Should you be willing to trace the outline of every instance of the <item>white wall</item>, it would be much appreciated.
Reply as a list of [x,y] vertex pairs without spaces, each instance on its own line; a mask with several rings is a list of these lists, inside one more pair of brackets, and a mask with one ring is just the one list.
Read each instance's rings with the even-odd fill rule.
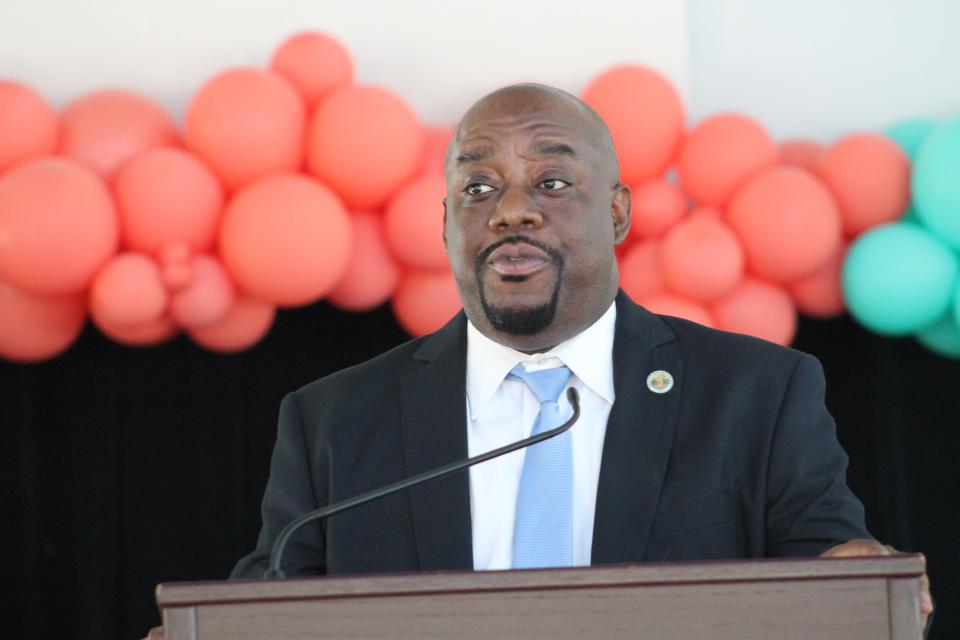
[[477,3],[403,0],[1,0],[0,5],[0,77],[13,78],[33,86],[58,107],[84,92],[107,86],[135,89],[163,103],[179,118],[193,92],[213,73],[237,65],[266,65],[274,48],[286,37],[305,28],[326,31],[343,41],[353,54],[360,81],[384,85],[406,97],[426,122],[454,122],[475,99],[489,90],[515,81],[536,80],[576,92],[594,75],[611,64],[632,60],[660,68],[684,93],[686,85],[686,26],[683,0],[594,0],[588,4],[539,0],[486,0]]
[[805,135],[827,141],[849,131],[881,128],[907,117],[943,118],[960,116],[960,0],[688,0],[691,119],[695,121],[721,110],[742,110],[759,119],[778,137]]

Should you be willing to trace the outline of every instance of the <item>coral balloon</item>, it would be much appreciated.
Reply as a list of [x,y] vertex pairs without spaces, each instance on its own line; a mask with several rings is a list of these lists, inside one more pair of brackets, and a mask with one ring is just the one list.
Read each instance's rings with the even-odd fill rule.
[[744,269],[744,256],[737,237],[717,216],[707,215],[694,216],[674,227],[663,240],[659,256],[660,271],[668,288],[681,296],[703,302],[712,301],[730,292],[742,278]]
[[173,294],[170,305],[170,316],[181,327],[189,329],[199,328],[214,324],[224,317],[234,303],[235,296],[233,284],[229,276],[219,260],[209,255],[197,255],[191,261],[192,281],[183,289]]
[[55,153],[58,141],[59,127],[56,115],[53,110],[41,96],[25,85],[9,81],[0,81],[0,174],[17,164],[37,157]]
[[812,170],[817,159],[824,149],[823,145],[815,141],[799,138],[785,141],[779,144],[779,160],[781,164],[798,167],[803,169]]
[[346,48],[337,40],[325,34],[316,32],[303,32],[295,35],[283,42],[273,55],[270,65],[271,70],[283,76],[298,90],[309,111],[334,90],[353,83],[354,71],[353,62]]
[[795,306],[790,296],[783,288],[747,277],[732,293],[713,305],[712,310],[719,329],[749,335],[782,345],[789,345],[795,336],[797,323]]
[[385,236],[394,255],[406,266],[422,270],[442,270],[448,268],[448,261],[442,237],[443,231],[443,199],[446,193],[445,179],[439,175],[428,175],[420,178],[401,189],[390,202],[384,214],[384,228]]
[[67,349],[76,339],[84,326],[86,315],[85,301],[83,295],[53,296],[36,295],[13,287],[0,281],[0,356],[11,360],[23,362],[35,362],[52,358]]
[[757,275],[776,281],[790,281],[807,276],[820,267],[833,255],[841,241],[841,225],[838,211],[827,189],[808,172],[792,167],[775,167],[755,176],[740,189],[729,205],[728,221],[741,240],[747,259],[748,268]]
[[429,125],[423,128],[423,149],[420,173],[427,174],[444,175],[446,150],[454,134],[453,126]]
[[776,164],[779,157],[777,146],[762,125],[747,116],[736,114],[719,114],[706,119],[687,134],[679,152],[677,167],[681,185],[686,193],[699,204],[714,205],[724,205],[750,177]]
[[348,215],[335,194],[323,185],[305,176],[292,174],[276,174],[259,179],[238,192],[226,209],[220,231],[220,249],[223,260],[238,285],[253,296],[280,306],[298,306],[317,300],[329,292],[338,281],[346,268],[352,244],[352,231]]
[[65,158],[50,157],[34,160],[11,169],[0,178],[0,277],[14,286],[33,292],[51,295],[77,293],[86,289],[95,274],[117,249],[119,238],[118,222],[112,199],[103,182],[90,170],[76,162]]
[[94,278],[89,295],[91,312],[99,320],[111,326],[123,326],[142,325],[156,321],[164,316],[169,299],[161,274],[160,267],[150,256],[139,253],[123,253],[112,258]]
[[401,274],[400,269],[391,255],[383,234],[380,215],[367,213],[355,213],[350,216],[352,224],[354,241],[348,264],[344,273],[340,280],[328,296],[328,301],[344,310],[361,311],[374,308],[384,303],[391,297],[399,282]]
[[87,94],[70,103],[62,113],[61,153],[84,163],[109,181],[122,164],[139,153],[155,147],[174,145],[178,140],[174,123],[170,116],[157,104],[145,97],[133,92],[118,90],[106,90]]
[[850,312],[859,322],[872,331],[887,335],[907,335],[920,330],[939,320],[949,309],[955,295],[959,266],[957,257],[945,243],[920,226],[905,222],[899,222],[879,226],[861,235],[851,246],[844,263],[842,276],[844,293]]
[[266,173],[297,170],[302,165],[305,122],[304,104],[294,88],[280,75],[258,69],[243,68],[229,70],[216,75],[200,88],[190,104],[186,114],[186,143],[189,149],[207,161],[229,189],[233,190]]
[[157,254],[163,247],[172,243],[183,242],[196,251],[210,250],[215,240],[218,220],[223,203],[223,189],[212,171],[196,157],[179,149],[163,148],[145,152],[124,165],[116,176],[113,187],[121,223],[123,245],[131,250]]
[[686,195],[673,183],[662,179],[655,179],[644,182],[632,190],[632,205],[630,234],[636,238],[656,237],[663,234],[683,217],[687,209]]
[[960,249],[960,118],[956,118],[936,128],[926,139],[917,155],[912,182],[915,203],[919,219],[955,249]]
[[352,209],[373,210],[381,207],[401,184],[415,173],[420,165],[423,146],[423,132],[415,114],[405,101],[387,90],[372,86],[351,86],[334,91],[316,110],[310,122],[307,145],[309,171],[331,186]]
[[91,309],[91,317],[98,328],[104,335],[117,342],[127,346],[136,347],[143,347],[154,346],[168,341],[177,335],[178,329],[174,322],[167,316],[142,324],[129,325],[112,323],[108,320],[100,317]]
[[239,297],[224,317],[214,324],[189,331],[189,335],[194,342],[210,350],[225,353],[243,351],[253,346],[267,334],[274,320],[276,309],[269,303],[246,297]]
[[660,241],[648,240],[639,243],[630,248],[621,260],[619,265],[620,271],[620,285],[630,298],[636,301],[660,292],[665,288],[659,264]]
[[633,184],[660,176],[667,168],[679,142],[685,116],[683,106],[676,90],[666,78],[650,68],[634,65],[622,65],[610,69],[595,77],[584,90],[582,97],[601,117],[610,129],[621,165],[621,182]]
[[819,157],[814,167],[814,172],[828,187],[835,198],[841,214],[844,234],[853,236],[879,224],[897,220],[909,204],[910,165],[907,156],[897,144],[885,136],[873,133],[857,133],[842,138],[826,149]]
[[410,271],[403,276],[393,299],[393,311],[400,325],[409,333],[414,336],[424,335],[440,328],[456,314],[462,306],[454,280],[451,273]]
[[805,277],[788,283],[787,288],[799,311],[809,316],[819,318],[827,318],[837,316],[845,310],[845,301],[843,295],[841,275],[843,260],[846,254],[847,244],[841,243],[831,258],[822,266]]
[[715,320],[709,310],[703,304],[666,292],[662,292],[637,299],[638,304],[650,311],[657,314],[683,318],[711,328],[716,326]]

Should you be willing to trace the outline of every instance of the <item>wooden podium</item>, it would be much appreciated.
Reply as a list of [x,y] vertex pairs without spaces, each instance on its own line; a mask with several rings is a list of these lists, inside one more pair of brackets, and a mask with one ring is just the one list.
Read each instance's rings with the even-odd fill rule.
[[280,580],[161,584],[156,588],[167,640],[275,640],[315,638],[551,638],[597,638],[783,640],[826,638],[833,640],[915,640],[920,637],[919,588],[925,562],[920,555],[868,558],[760,560],[606,566],[569,569],[376,575]]

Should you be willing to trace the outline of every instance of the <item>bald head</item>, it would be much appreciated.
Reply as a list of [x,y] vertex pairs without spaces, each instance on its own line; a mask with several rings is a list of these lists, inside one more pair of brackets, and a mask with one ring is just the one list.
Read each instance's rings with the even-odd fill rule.
[[610,133],[596,113],[576,97],[552,87],[522,83],[490,93],[471,107],[462,119],[447,154],[444,241],[465,312],[473,325],[487,337],[522,352],[542,351],[560,343],[587,328],[609,308],[617,292],[619,278],[613,249],[629,232],[630,190],[619,183],[619,168]]
[[609,174],[612,185],[619,182],[619,164],[611,134],[606,124],[590,106],[572,94],[551,86],[533,83],[519,83],[499,89],[483,97],[467,110],[447,148],[445,159],[445,165],[448,175],[451,170],[451,162],[455,163],[461,155],[461,142],[480,126],[486,125],[490,121],[511,121],[533,112],[553,112],[559,117],[572,117],[583,139],[595,152],[598,164],[595,168]]

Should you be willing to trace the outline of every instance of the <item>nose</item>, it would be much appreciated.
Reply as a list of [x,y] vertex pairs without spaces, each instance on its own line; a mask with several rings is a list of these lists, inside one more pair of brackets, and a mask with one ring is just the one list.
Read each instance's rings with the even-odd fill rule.
[[543,223],[543,217],[533,198],[521,188],[515,187],[503,191],[498,201],[497,206],[488,223],[491,230],[500,232],[521,229],[539,229]]

